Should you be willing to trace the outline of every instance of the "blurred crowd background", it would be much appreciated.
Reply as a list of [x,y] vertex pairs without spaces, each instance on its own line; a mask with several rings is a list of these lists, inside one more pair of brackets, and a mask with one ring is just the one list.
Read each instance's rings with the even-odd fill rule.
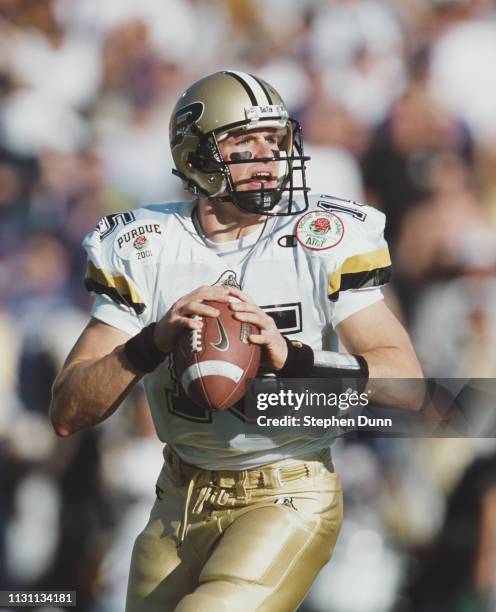
[[[496,8],[494,0],[29,0],[0,0],[0,483],[0,589],[76,589],[81,612],[122,612],[131,547],[153,501],[155,480],[161,465],[161,446],[155,436],[143,394],[139,387],[111,420],[96,429],[59,441],[46,422],[52,378],[85,324],[92,299],[83,288],[85,259],[80,241],[103,215],[151,202],[183,198],[180,181],[172,176],[168,137],[169,114],[178,96],[192,81],[220,68],[251,71],[275,85],[304,129],[311,190],[372,203],[388,215],[387,232],[395,267],[394,282],[386,293],[390,305],[407,326],[428,376],[452,378],[494,377],[496,368]],[[346,518],[333,562],[324,569],[302,608],[303,612],[477,612],[496,610],[496,446],[492,438],[337,441],[333,453],[344,483]]]

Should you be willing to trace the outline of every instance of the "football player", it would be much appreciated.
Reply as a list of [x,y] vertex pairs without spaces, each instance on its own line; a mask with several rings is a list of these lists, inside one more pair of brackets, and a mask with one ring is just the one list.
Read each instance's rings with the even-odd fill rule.
[[[324,195],[310,196],[305,181],[305,162],[300,125],[290,117],[281,97],[267,82],[245,73],[227,70],[202,78],[181,95],[170,120],[170,141],[177,174],[194,200],[149,206],[105,217],[83,242],[88,255],[87,289],[96,295],[91,318],[54,384],[50,418],[57,433],[64,437],[107,419],[142,376],[158,435],[165,444],[163,469],[157,480],[157,498],[147,525],[137,538],[132,556],[126,612],[292,611],[298,607],[322,566],[330,559],[342,521],[342,489],[329,454],[333,436],[286,433],[246,437],[243,409],[237,405],[222,413],[203,410],[189,400],[175,378],[171,354],[179,330],[201,329],[201,317],[216,317],[220,312],[205,300],[228,302],[238,320],[258,325],[260,331],[248,340],[263,347],[263,364],[282,377],[357,377],[377,400],[416,410],[416,398],[381,397],[381,391],[374,388],[374,378],[421,377],[421,371],[405,330],[386,307],[379,286],[387,282],[390,266],[382,213],[370,207]],[[332,330],[336,331],[348,353],[331,351]]]

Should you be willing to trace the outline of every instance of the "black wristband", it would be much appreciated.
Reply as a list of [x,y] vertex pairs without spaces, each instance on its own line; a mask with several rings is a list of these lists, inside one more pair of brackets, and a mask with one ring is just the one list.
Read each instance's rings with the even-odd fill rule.
[[353,392],[361,393],[365,388],[369,379],[369,368],[366,359],[361,355],[351,355],[327,351],[319,351],[315,354],[314,367],[311,376],[314,378],[325,378],[333,382],[335,392],[340,392],[350,390]]
[[361,355],[353,354],[359,365],[360,369],[360,371],[357,377],[361,379],[365,380],[365,385],[368,381],[369,377],[369,368],[368,363],[365,358]]
[[360,393],[364,391],[366,387],[369,380],[369,368],[368,363],[362,355],[353,354],[359,364],[360,370],[356,377],[354,378],[355,382],[353,389]]
[[130,364],[137,370],[144,373],[148,373],[154,371],[165,358],[167,353],[160,350],[156,345],[154,338],[154,329],[157,323],[152,323],[141,330],[138,334],[131,338],[125,343],[124,348],[125,355]]
[[310,376],[314,365],[314,353],[311,347],[298,341],[292,341],[285,337],[288,349],[288,355],[282,369],[276,372],[277,376],[281,378],[306,378]]

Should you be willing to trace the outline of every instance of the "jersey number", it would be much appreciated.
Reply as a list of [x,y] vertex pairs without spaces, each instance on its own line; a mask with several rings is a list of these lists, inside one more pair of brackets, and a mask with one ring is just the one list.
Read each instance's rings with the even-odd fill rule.
[[355,208],[351,206],[347,205],[352,203],[356,206],[363,208],[367,205],[360,204],[356,202],[352,202],[348,200],[342,200],[337,198],[334,199],[341,201],[339,202],[319,201],[317,205],[320,208],[327,211],[335,211],[339,213],[348,214],[352,216],[358,220],[364,222],[367,217],[367,213],[362,210]]
[[133,212],[129,211],[127,212],[111,214],[101,219],[96,228],[100,235],[100,240],[102,240],[111,234],[116,228],[119,224],[126,225],[136,220]]

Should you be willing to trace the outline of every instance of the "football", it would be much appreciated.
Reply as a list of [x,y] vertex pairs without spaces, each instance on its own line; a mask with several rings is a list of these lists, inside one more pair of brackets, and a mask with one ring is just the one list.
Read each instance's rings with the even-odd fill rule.
[[260,364],[261,347],[249,343],[248,337],[259,332],[256,326],[236,320],[228,303],[207,301],[205,303],[218,309],[220,313],[218,318],[202,317],[203,325],[201,330],[184,330],[180,333],[173,352],[174,365],[177,379],[190,399],[200,407],[218,411],[225,410],[233,405],[246,394],[247,380],[255,377]]

